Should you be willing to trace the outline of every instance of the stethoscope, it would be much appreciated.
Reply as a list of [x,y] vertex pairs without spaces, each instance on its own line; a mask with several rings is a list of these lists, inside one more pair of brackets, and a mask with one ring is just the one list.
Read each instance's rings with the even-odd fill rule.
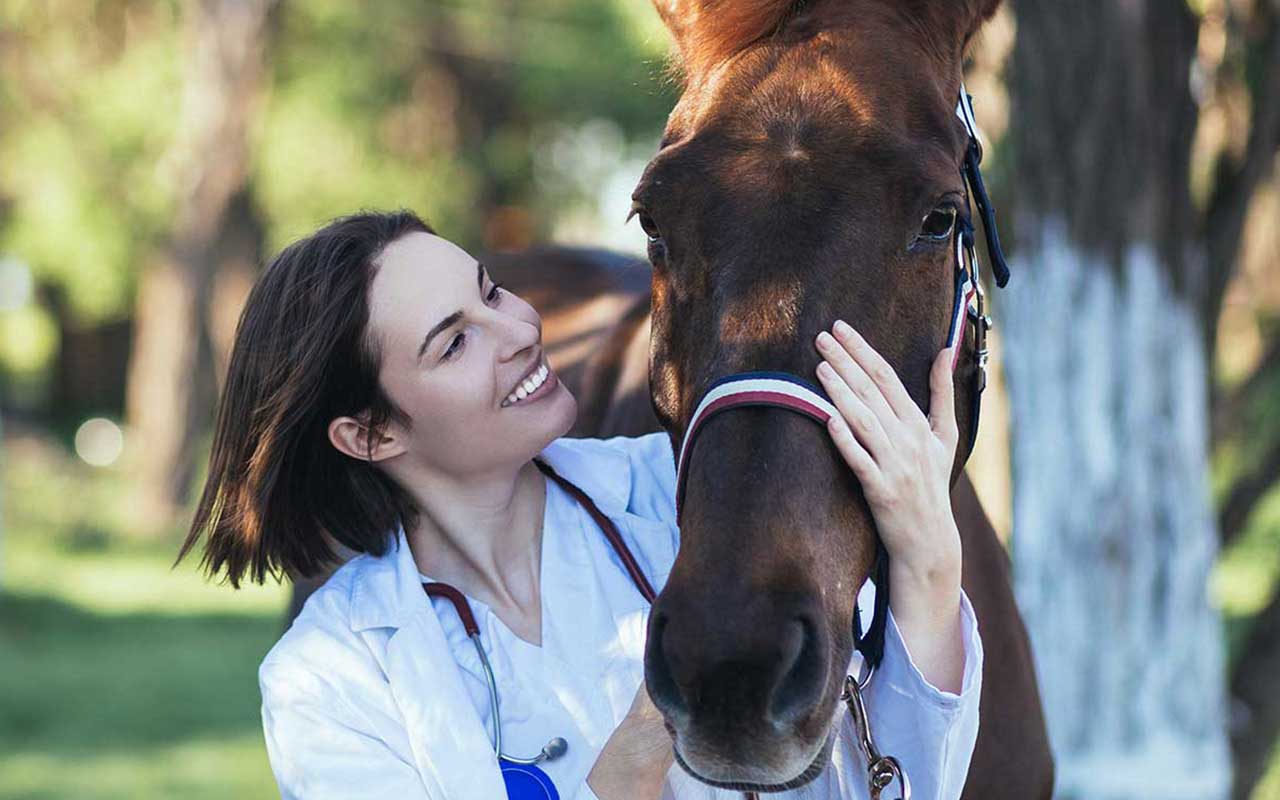
[[[520,758],[503,753],[499,697],[493,671],[481,642],[479,627],[464,595],[454,587],[440,582],[423,583],[423,589],[429,597],[442,597],[452,604],[477,652],[486,679],[491,713],[493,746],[510,800],[559,800],[559,795],[550,779],[537,765],[561,757],[567,752],[568,744],[563,737],[553,737],[537,755],[530,758]],[[559,475],[543,461],[534,460],[539,469],[582,505],[604,533],[641,595],[652,605],[656,594],[614,524],[581,489]]]

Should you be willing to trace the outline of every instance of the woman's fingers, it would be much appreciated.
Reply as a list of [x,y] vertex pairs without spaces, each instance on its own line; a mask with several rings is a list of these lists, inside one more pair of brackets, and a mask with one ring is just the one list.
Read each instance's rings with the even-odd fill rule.
[[838,340],[876,384],[898,419],[904,422],[922,420],[923,415],[906,391],[892,366],[877,352],[850,326],[842,320],[837,320],[833,329]]
[[929,417],[930,426],[935,436],[944,444],[948,453],[954,455],[958,441],[958,429],[955,411],[953,373],[951,368],[955,350],[954,346],[940,352],[932,367],[931,374],[931,397]]
[[829,362],[820,363],[816,373],[836,408],[846,428],[852,431],[861,446],[878,465],[890,452],[890,441],[880,421],[867,405],[854,393],[835,370]]
[[854,473],[863,489],[864,493],[871,496],[879,485],[880,473],[874,460],[853,434],[848,425],[840,415],[831,417],[827,425],[828,431],[837,449],[841,456]]
[[835,370],[840,379],[867,408],[874,414],[887,435],[897,434],[899,420],[898,416],[888,403],[883,392],[864,368],[855,360],[844,344],[836,340],[831,334],[824,332],[819,335],[817,342],[820,351],[826,360]]

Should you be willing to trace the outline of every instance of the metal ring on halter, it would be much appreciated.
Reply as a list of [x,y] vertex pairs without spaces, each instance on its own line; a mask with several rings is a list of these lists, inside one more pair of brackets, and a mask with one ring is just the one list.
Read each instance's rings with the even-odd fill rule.
[[911,800],[911,792],[909,779],[896,758],[881,754],[874,742],[871,732],[869,718],[862,697],[862,692],[870,682],[875,669],[869,669],[866,678],[860,681],[850,674],[846,678],[842,698],[846,703],[851,716],[858,744],[867,763],[867,778],[871,800],[880,800],[881,792],[897,780],[902,790],[899,800]]
[[865,671],[866,672],[865,677],[857,679],[857,683],[859,690],[865,691],[876,671],[876,666],[864,661]]

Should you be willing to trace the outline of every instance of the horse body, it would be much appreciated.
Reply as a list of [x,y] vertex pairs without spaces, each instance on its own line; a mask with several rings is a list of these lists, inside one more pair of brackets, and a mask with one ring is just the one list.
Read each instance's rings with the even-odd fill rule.
[[[647,381],[626,377],[646,374],[650,347],[649,267],[602,252],[546,248],[537,251],[486,257],[486,262],[510,289],[529,297],[544,314],[544,340],[552,364],[579,401],[580,417],[571,435],[601,437],[643,434],[661,430],[651,405]],[[1053,766],[1029,641],[1014,598],[1008,556],[986,514],[971,481],[962,472],[952,489],[952,508],[960,534],[964,556],[962,584],[978,616],[985,653],[980,731],[964,795],[967,800],[1030,800],[1052,796]],[[594,318],[597,290],[614,298],[619,312],[606,325],[586,325],[573,317]],[[589,347],[580,339],[584,327],[591,330]],[[548,259],[557,265],[551,271],[545,267]],[[565,346],[568,339],[578,347]]]

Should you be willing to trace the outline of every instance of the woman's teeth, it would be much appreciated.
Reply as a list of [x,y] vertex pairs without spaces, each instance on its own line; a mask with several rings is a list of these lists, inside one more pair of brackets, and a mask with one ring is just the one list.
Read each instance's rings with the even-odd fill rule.
[[550,373],[548,367],[545,363],[528,378],[527,378],[505,399],[504,404],[508,406],[523,400],[539,388],[545,381]]

